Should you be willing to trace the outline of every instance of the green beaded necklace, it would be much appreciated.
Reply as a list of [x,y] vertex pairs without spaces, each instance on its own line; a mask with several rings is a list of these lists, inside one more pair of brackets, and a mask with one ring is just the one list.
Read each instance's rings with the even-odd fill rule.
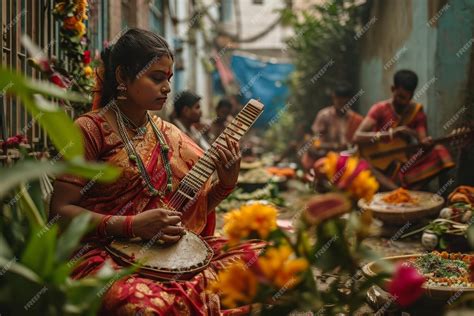
[[133,143],[128,134],[124,120],[131,121],[118,107],[115,102],[113,105],[113,109],[116,114],[119,132],[130,160],[134,161],[138,168],[144,184],[146,187],[150,196],[159,196],[162,198],[172,190],[172,175],[170,163],[168,158],[169,148],[162,133],[158,128],[148,112],[146,114],[147,120],[151,125],[155,135],[160,145],[160,152],[163,163],[165,167],[165,171],[167,176],[167,184],[164,190],[158,190],[154,187],[144,164],[140,156],[133,145]]

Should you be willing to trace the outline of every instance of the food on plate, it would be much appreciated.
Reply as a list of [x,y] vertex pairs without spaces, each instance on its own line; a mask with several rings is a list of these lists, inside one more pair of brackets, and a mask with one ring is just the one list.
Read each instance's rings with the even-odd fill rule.
[[284,179],[285,178],[275,176],[270,173],[264,168],[256,168],[243,173],[239,174],[238,182],[241,183],[266,183],[271,181],[278,182]]
[[408,191],[403,188],[398,188],[390,193],[383,197],[383,201],[389,204],[401,204],[403,203],[416,204],[418,203],[418,199],[417,199],[411,195]]
[[294,177],[296,173],[295,169],[288,167],[268,167],[266,170],[271,174],[277,176],[285,177],[290,178]]
[[272,204],[279,206],[285,206],[285,202],[283,198],[279,195],[278,189],[274,183],[270,183],[265,186],[252,192],[245,192],[241,189],[237,189],[233,192],[224,200],[217,206],[217,211],[226,211],[238,208],[242,205],[252,201],[266,201]]
[[474,263],[474,255],[456,253],[440,252],[434,251],[412,259],[408,263],[415,267],[426,279],[425,286],[437,286],[460,287],[474,287],[474,281],[471,276]]

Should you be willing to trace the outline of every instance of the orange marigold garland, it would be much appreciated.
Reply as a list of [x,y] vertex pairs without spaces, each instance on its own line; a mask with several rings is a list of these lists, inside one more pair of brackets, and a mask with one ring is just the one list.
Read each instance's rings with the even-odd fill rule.
[[[61,68],[68,69],[68,76],[71,81],[67,88],[71,87],[71,90],[83,93],[90,94],[94,85],[93,72],[91,65],[91,56],[90,52],[87,48],[88,42],[86,34],[86,26],[85,22],[88,18],[87,14],[88,8],[88,0],[57,0],[53,11],[55,18],[62,22],[60,29],[60,41],[61,49],[68,58],[68,64],[59,65]],[[73,105],[79,114],[87,109],[81,104]]]

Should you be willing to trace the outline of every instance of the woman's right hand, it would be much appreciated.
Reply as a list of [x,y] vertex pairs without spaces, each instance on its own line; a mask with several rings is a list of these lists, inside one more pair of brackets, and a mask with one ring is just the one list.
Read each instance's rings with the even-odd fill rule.
[[181,226],[181,219],[180,217],[181,213],[163,208],[154,209],[148,210],[134,216],[133,221],[133,231],[135,235],[144,239],[148,240],[152,239],[156,241],[160,240],[169,243],[175,243],[182,237],[185,232],[183,226]]

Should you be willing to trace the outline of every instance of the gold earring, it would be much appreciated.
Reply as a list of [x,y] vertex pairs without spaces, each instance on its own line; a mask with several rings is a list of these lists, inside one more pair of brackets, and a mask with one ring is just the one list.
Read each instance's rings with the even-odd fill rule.
[[117,87],[116,89],[118,90],[117,97],[118,100],[126,100],[127,98],[126,93],[127,89],[124,83],[120,83]]

